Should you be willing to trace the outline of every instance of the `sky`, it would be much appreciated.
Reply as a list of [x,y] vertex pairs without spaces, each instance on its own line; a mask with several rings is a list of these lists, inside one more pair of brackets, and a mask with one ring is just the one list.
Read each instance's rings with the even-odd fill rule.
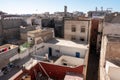
[[51,13],[59,11],[64,11],[64,6],[66,5],[68,8],[68,12],[79,11],[85,12],[85,13],[91,10],[95,10],[96,7],[98,7],[99,11],[102,6],[104,8],[102,9],[112,8],[114,12],[115,11],[120,11],[120,0],[0,0],[0,11],[6,12],[10,14],[27,14],[40,13],[49,12]]

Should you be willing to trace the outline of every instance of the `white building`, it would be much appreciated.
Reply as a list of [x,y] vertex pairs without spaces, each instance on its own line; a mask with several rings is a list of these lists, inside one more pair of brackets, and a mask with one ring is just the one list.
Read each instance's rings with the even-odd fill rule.
[[79,44],[72,41],[59,39],[54,39],[50,40],[44,43],[44,42],[40,44],[34,45],[33,47],[30,51],[31,54],[36,54],[41,56],[45,56],[45,54],[48,54],[50,56],[55,56],[59,57],[63,55],[67,55],[75,57],[84,58],[85,56],[88,52],[88,45],[84,44]]
[[119,77],[120,71],[120,67],[111,62],[106,60],[105,62],[105,66],[102,65],[102,61],[100,64],[100,76],[99,80],[120,80],[120,75]]

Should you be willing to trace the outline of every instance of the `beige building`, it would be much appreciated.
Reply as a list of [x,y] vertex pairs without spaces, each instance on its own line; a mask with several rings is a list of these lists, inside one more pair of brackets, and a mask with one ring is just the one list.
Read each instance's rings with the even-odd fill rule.
[[83,42],[88,43],[90,34],[91,24],[91,20],[87,18],[82,18],[78,19],[65,19],[64,26],[64,39],[75,41],[79,42]]
[[27,41],[27,32],[29,31],[36,30],[35,27],[37,26],[20,26],[20,39],[26,41]]
[[99,80],[120,80],[120,75],[119,77],[120,71],[120,48],[119,50],[120,46],[120,24],[114,23],[115,24],[109,23],[104,23],[103,32],[102,42],[101,47],[100,62],[99,68],[100,74],[99,72],[100,76],[99,74]]
[[120,36],[118,35],[106,35],[108,36],[103,36],[102,41],[101,51],[100,60],[100,69],[99,67],[100,71],[100,79],[98,80],[120,80],[120,76],[117,74],[120,74],[120,48],[119,50],[120,46]]
[[[120,48],[119,50],[120,46],[120,36],[116,35],[118,36],[114,35],[106,35],[108,36],[103,36],[102,40],[101,49],[101,55],[104,55],[102,57],[104,60],[103,61],[106,59],[110,61],[115,62],[117,63],[116,64],[120,65]],[[118,62],[116,62],[116,61],[117,61]]]
[[49,28],[48,29],[46,28],[44,29],[40,29],[32,31],[30,31],[27,33],[28,39],[28,43],[35,44],[41,44],[39,43],[44,42],[48,40],[53,38],[54,36],[54,30]]
[[9,44],[5,44],[5,45],[0,46],[0,69],[4,67],[10,62],[11,58],[15,56],[18,52],[18,46]]
[[115,34],[119,34],[120,36],[120,24],[116,23],[104,23],[103,27],[104,25],[103,30],[103,35],[105,35],[112,34],[110,35]]

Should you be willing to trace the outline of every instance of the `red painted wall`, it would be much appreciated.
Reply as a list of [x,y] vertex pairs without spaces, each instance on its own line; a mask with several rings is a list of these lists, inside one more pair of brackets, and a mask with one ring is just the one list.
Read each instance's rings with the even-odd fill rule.
[[[67,72],[71,72],[81,74],[83,74],[83,65],[75,68],[66,67],[57,65],[50,64],[46,63],[40,62],[41,64],[44,68],[50,77],[55,79],[56,80],[60,80],[64,79],[65,76]],[[27,74],[31,75],[31,80],[35,80],[35,75],[34,71],[35,69],[37,73],[38,72],[40,71],[44,74],[42,75],[45,75],[44,71],[42,69],[39,65],[38,63],[37,65],[36,65],[33,67],[28,71],[29,70],[24,70],[22,74],[18,76],[17,76],[15,80],[20,80],[20,79],[22,76],[23,75],[26,73],[29,73]]]
[[82,74],[83,72],[83,66],[81,66],[74,68],[67,67],[55,65],[43,63],[41,62],[42,65],[48,74],[51,78],[62,79],[65,77],[66,72],[72,72]]

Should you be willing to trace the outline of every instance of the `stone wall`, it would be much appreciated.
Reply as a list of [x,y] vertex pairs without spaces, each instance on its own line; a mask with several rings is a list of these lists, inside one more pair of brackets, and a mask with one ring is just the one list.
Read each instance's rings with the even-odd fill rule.
[[3,32],[4,38],[5,40],[14,39],[19,39],[20,37],[20,33],[19,28],[13,28],[9,29],[4,29]]
[[[19,39],[20,35],[19,27],[23,25],[26,25],[25,21],[21,18],[5,18],[1,20],[0,23],[0,41],[1,39],[0,43],[1,42],[0,44],[5,43],[7,43],[7,40],[15,39]],[[3,41],[1,38],[1,37],[3,37]]]

